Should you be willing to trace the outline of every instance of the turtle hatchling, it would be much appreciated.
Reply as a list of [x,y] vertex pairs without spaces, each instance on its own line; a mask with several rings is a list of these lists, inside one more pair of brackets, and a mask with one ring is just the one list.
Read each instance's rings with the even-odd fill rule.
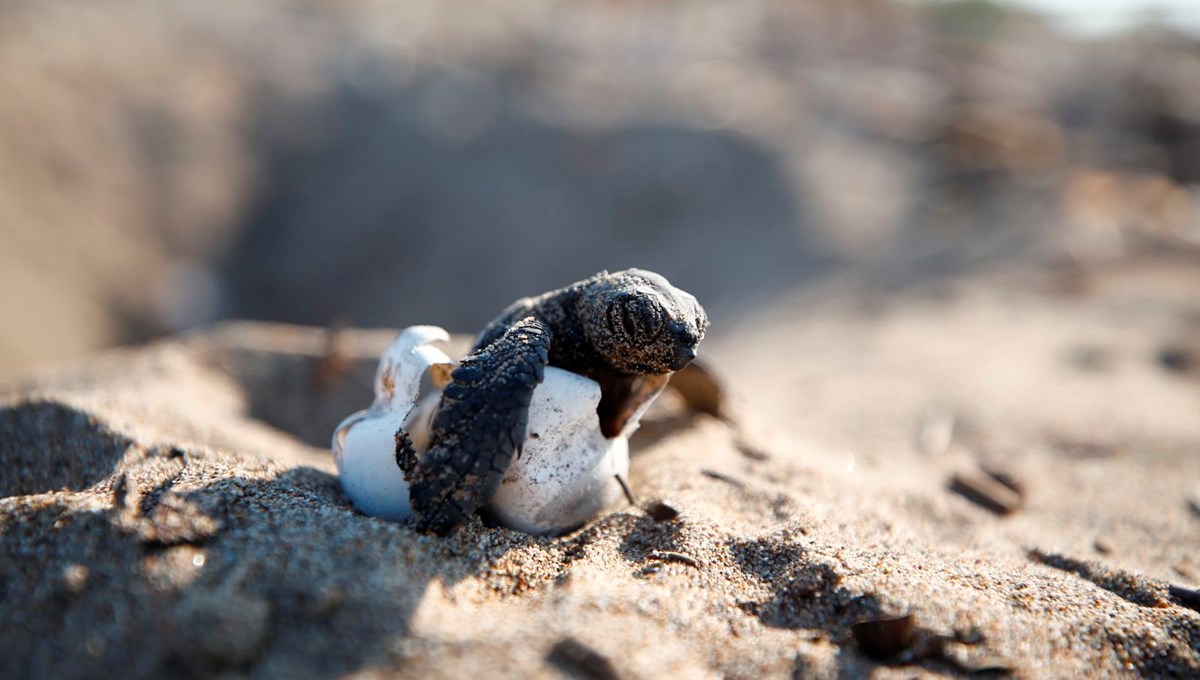
[[[554,291],[516,301],[479,333],[469,354],[450,372],[450,359],[427,343],[446,338],[441,328],[417,327],[403,331],[382,358],[376,380],[376,404],[342,422],[334,436],[334,451],[346,493],[366,513],[391,519],[414,517],[418,531],[448,536],[485,506],[502,524],[533,533],[562,533],[588,520],[621,492],[614,476],[628,471],[628,435],[672,374],[691,363],[708,326],[706,314],[696,299],[653,272],[632,269],[610,274],[605,272]],[[416,408],[418,379],[428,369],[443,391]],[[394,434],[394,446],[383,452],[382,436],[389,431]]]

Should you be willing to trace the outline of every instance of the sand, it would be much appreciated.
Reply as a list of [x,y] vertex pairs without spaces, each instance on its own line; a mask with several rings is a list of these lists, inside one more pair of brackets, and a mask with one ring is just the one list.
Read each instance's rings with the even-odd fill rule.
[[[325,445],[334,423],[367,402],[374,360],[394,331],[327,330],[239,322],[34,373],[3,388],[0,428],[0,677],[194,676],[263,677],[917,677],[976,673],[1028,677],[1200,674],[1200,616],[1184,589],[1200,585],[1200,508],[1193,507],[1200,482],[1199,274],[1191,263],[1133,262],[1099,275],[1040,270],[978,276],[881,297],[835,281],[774,304],[733,327],[716,324],[704,356],[724,382],[726,419],[684,412],[668,393],[635,440],[630,483],[639,499],[669,504],[677,518],[618,503],[584,528],[561,538],[538,538],[473,522],[452,538],[439,539],[357,513],[341,493]],[[1005,516],[949,489],[956,473],[977,480],[993,498],[1007,489],[982,469],[1010,477]],[[855,623],[905,616],[912,626],[880,650]]]

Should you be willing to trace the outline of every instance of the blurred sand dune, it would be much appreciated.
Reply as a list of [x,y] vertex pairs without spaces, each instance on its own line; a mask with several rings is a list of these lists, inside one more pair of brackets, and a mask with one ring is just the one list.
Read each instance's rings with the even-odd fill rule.
[[134,0],[96,4],[8,1],[0,13],[0,288],[6,313],[0,328],[0,372],[78,355],[100,346],[136,341],[232,316],[325,324],[337,319],[383,327],[433,321],[470,333],[508,301],[608,268],[650,266],[701,296],[717,320],[734,321],[794,288],[848,270],[884,289],[1006,262],[1067,258],[1091,267],[1147,250],[1196,248],[1200,177],[1200,50],[1192,39],[1160,29],[1092,41],[1064,36],[1033,16],[980,3],[948,2],[921,7],[885,2],[607,3],[475,2],[469,11],[439,3],[164,3]]

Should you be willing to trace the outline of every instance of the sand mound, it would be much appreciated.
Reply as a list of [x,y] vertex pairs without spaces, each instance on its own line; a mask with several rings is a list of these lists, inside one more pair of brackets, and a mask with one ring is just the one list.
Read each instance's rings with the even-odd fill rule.
[[[1012,517],[1004,518],[951,491],[950,477],[988,443],[1007,446],[997,396],[975,389],[975,412],[918,449],[887,432],[905,414],[926,407],[923,396],[860,402],[856,427],[841,427],[853,412],[839,406],[856,380],[863,400],[911,365],[925,371],[920,353],[905,351],[905,333],[928,326],[970,337],[980,318],[1009,308],[991,297],[895,303],[888,313],[854,316],[848,307],[808,310],[805,329],[718,339],[713,351],[743,381],[733,381],[748,416],[799,407],[821,393],[824,428],[804,425],[807,435],[663,409],[634,440],[633,489],[646,502],[658,500],[654,515],[623,504],[564,538],[536,538],[476,522],[445,540],[356,513],[338,489],[323,434],[367,398],[373,360],[389,334],[349,331],[332,343],[321,330],[237,324],[139,349],[122,351],[39,377],[8,392],[0,411],[0,676],[21,677],[217,675],[324,677],[359,672],[407,677],[873,677],[1014,673],[1031,677],[1200,674],[1200,615],[1167,579],[1186,585],[1186,555],[1200,526],[1184,505],[1182,491],[1198,465],[1170,437],[1184,437],[1191,425],[1120,441],[1147,453],[1141,460],[1097,449],[1007,459],[1026,484]],[[777,366],[769,380],[738,364],[735,350],[771,357],[784,342],[793,357],[827,346],[830,327],[852,335],[869,327],[879,352],[863,354],[872,372],[822,380],[814,363]],[[1095,326],[1086,313],[1065,321],[1053,308],[1025,318],[1026,327],[1063,330],[1063,338]],[[1163,377],[1155,412],[1168,413],[1188,389]],[[1176,470],[1176,481],[1136,475],[1135,468]],[[1021,418],[1044,439],[1043,425],[1010,408],[1004,417]],[[789,380],[804,373],[807,393],[790,392]],[[860,452],[856,469],[837,446]],[[870,422],[863,402],[880,406]]]

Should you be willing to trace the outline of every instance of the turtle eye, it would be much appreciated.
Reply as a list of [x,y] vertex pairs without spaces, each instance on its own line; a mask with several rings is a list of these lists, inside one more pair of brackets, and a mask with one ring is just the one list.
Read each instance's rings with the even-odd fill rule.
[[626,311],[626,302],[629,296],[627,293],[622,293],[611,301],[606,310],[606,320],[609,332],[618,337],[624,334],[626,337],[632,333],[631,329]]
[[621,315],[621,321],[622,327],[628,337],[634,337],[639,327],[639,323],[636,312],[630,303],[622,306]]
[[649,296],[635,294],[626,299],[623,314],[625,327],[631,336],[647,340],[655,338],[661,331],[665,321],[663,311],[659,305]]
[[630,339],[643,340],[653,339],[661,331],[664,321],[662,311],[654,301],[643,294],[624,292],[614,299],[607,311],[607,322],[611,332]]

